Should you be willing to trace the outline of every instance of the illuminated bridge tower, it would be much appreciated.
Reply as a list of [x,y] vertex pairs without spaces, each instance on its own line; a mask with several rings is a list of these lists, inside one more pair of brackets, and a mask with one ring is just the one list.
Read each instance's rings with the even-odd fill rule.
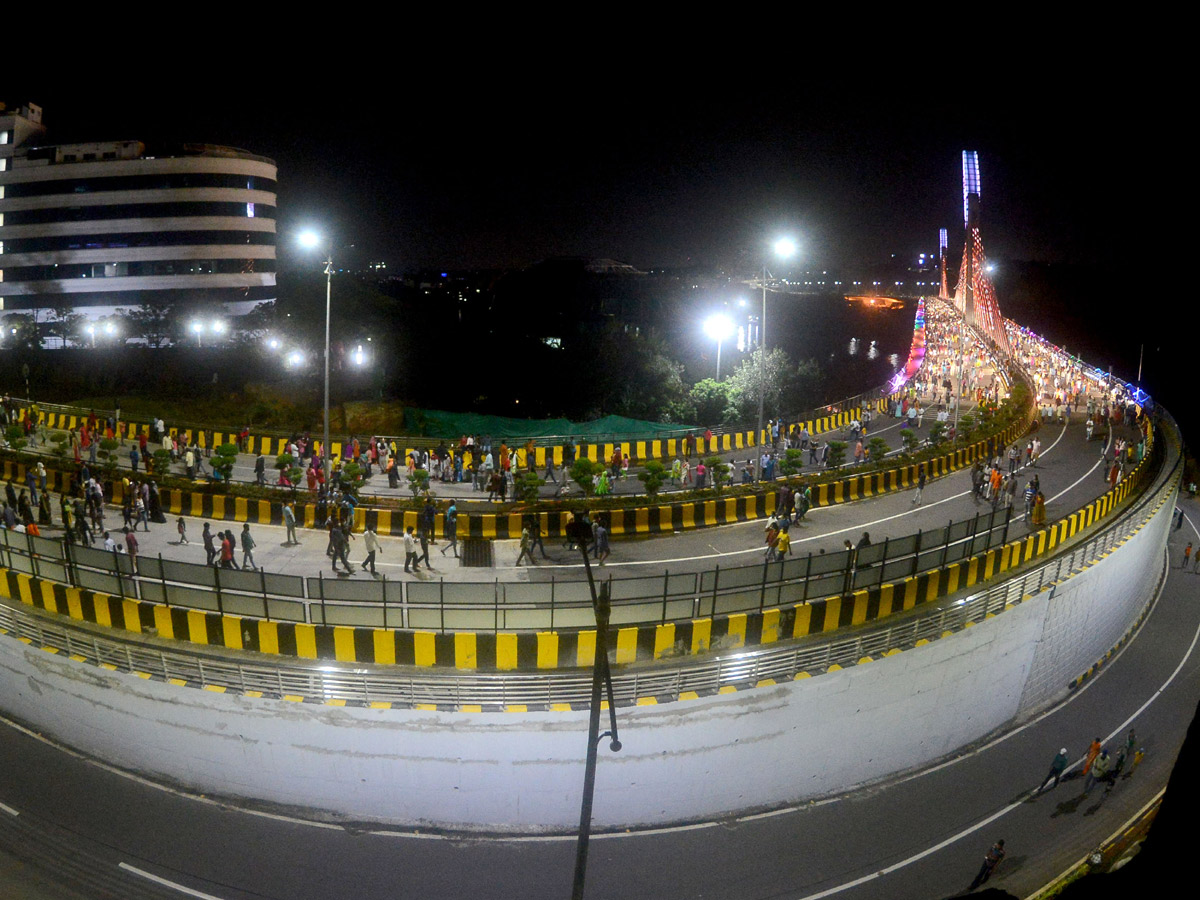
[[941,279],[939,297],[944,300],[950,300],[947,271],[948,230],[944,228],[939,230],[939,255],[940,277]]
[[980,187],[978,156],[977,151],[963,151],[963,190],[966,239],[958,283],[954,293],[954,303],[967,321],[1005,353],[1009,353],[1009,346],[994,288],[987,274],[985,257],[980,234],[979,217]]

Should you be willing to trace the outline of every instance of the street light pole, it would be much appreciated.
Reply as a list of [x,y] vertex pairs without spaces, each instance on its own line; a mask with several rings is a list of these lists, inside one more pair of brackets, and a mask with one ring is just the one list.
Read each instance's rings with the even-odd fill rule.
[[764,261],[762,279],[762,302],[759,332],[758,365],[759,396],[757,424],[755,443],[759,448],[758,458],[754,468],[756,481],[762,481],[762,462],[763,428],[765,397],[765,384],[766,368],[765,364],[766,340],[766,289],[767,267]]
[[324,369],[323,448],[323,465],[326,485],[330,485],[331,473],[331,453],[329,421],[330,417],[330,332],[331,298],[332,253],[329,249],[325,263],[325,272],[327,279],[325,322]]
[[[762,304],[760,328],[759,369],[757,374],[759,383],[759,398],[757,428],[755,442],[760,448],[766,444],[763,433],[764,419],[766,368],[766,316],[767,284],[768,270],[764,261],[762,279]],[[789,258],[796,250],[796,244],[786,237],[777,241],[774,246],[775,255],[783,259]],[[755,469],[755,481],[761,483],[763,466],[760,452]]]
[[[611,608],[608,582],[603,583],[597,592],[589,561],[587,542],[589,535],[577,530],[571,537],[576,539],[582,553],[597,625],[589,722],[588,743],[585,765],[585,776],[571,900],[582,900],[584,894],[597,760],[599,743],[605,737],[611,737],[610,749],[617,753],[622,749],[618,736],[611,672],[608,664],[607,641]],[[610,715],[610,732],[599,734],[602,688],[606,688]]]

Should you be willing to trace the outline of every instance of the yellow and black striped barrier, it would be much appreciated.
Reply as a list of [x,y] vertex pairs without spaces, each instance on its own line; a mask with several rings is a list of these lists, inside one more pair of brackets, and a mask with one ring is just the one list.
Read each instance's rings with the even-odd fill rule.
[[[593,517],[602,516],[613,536],[662,534],[763,518],[775,511],[777,491],[769,488],[765,493],[717,497],[639,507],[593,510]],[[258,500],[205,491],[164,490],[160,494],[164,514],[261,524],[283,524],[283,501]],[[855,473],[836,480],[812,484],[813,506],[826,507],[907,489],[915,485],[921,464],[915,463],[887,470]],[[528,516],[535,516],[544,535],[551,538],[565,537],[568,514],[566,506],[563,510],[534,512],[459,513],[457,530],[460,537],[490,540],[518,539]],[[937,478],[973,464],[1019,436],[1029,424],[1024,419],[1009,426],[1000,434],[923,462],[929,479]],[[380,535],[402,536],[409,526],[418,527],[417,510],[362,509],[356,519],[356,530],[369,526]],[[297,525],[312,528],[317,523],[317,504],[297,503],[294,508]],[[25,464],[5,460],[4,477],[24,484]],[[122,481],[110,486],[109,499],[118,505],[125,498]],[[435,538],[443,536],[444,516],[440,511],[435,515]],[[55,490],[62,490],[68,477],[58,472]],[[587,499],[569,502],[571,507],[587,506]],[[60,461],[47,458],[48,466]]]
[[[755,430],[718,433],[707,440],[701,435],[676,438],[618,442],[583,443],[576,446],[577,457],[602,462],[609,461],[617,450],[640,461],[649,459],[668,460],[678,456],[728,453],[761,445],[763,441],[755,442]],[[239,433],[206,428],[169,428],[167,432],[207,451],[227,443],[238,443]],[[806,429],[814,436],[845,427],[859,415],[858,409],[834,413],[792,424]],[[286,437],[249,434],[245,452],[273,456],[286,452],[290,439]],[[49,412],[43,414],[45,426],[50,429],[77,430],[90,419],[88,414]],[[564,445],[534,447],[533,466],[543,468],[550,457],[560,466],[564,460]],[[118,424],[119,437],[129,440],[151,434],[151,424],[145,422],[123,421]],[[529,464],[524,446],[512,446],[510,450],[518,467],[528,468]],[[887,411],[892,396],[872,401],[869,408],[876,413]],[[339,440],[331,440],[333,456],[341,457],[348,444]],[[397,445],[397,451],[402,461],[417,447]],[[97,416],[98,427],[103,428],[104,418]],[[761,437],[766,438],[768,432],[765,428]]]
[[[20,572],[0,569],[0,594],[52,613],[131,632],[238,650],[333,661],[497,671],[577,668],[590,666],[597,651],[595,630],[522,632],[462,631],[446,632],[321,625],[257,619],[128,599],[45,580]],[[613,629],[608,649],[618,665],[765,644],[832,632],[877,621],[985,582],[1049,553],[1060,543],[1114,512],[1138,483],[1143,464],[1133,474],[1087,506],[1032,534],[943,567],[841,596],[767,609],[657,624],[644,624]]]

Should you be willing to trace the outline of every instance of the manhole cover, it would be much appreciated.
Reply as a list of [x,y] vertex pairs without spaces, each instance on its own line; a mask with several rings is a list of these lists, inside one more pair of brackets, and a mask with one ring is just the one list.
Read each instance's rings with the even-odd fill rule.
[[493,545],[491,541],[482,539],[466,539],[461,542],[460,565],[466,567],[480,567],[489,568],[493,566]]

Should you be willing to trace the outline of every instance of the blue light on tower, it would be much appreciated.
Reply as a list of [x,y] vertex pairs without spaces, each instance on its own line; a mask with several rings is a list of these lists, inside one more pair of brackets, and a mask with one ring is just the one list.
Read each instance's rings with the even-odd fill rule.
[[978,151],[962,151],[963,167],[963,192],[964,214],[964,226],[969,225],[968,218],[968,198],[970,194],[980,195],[980,181],[978,155]]

